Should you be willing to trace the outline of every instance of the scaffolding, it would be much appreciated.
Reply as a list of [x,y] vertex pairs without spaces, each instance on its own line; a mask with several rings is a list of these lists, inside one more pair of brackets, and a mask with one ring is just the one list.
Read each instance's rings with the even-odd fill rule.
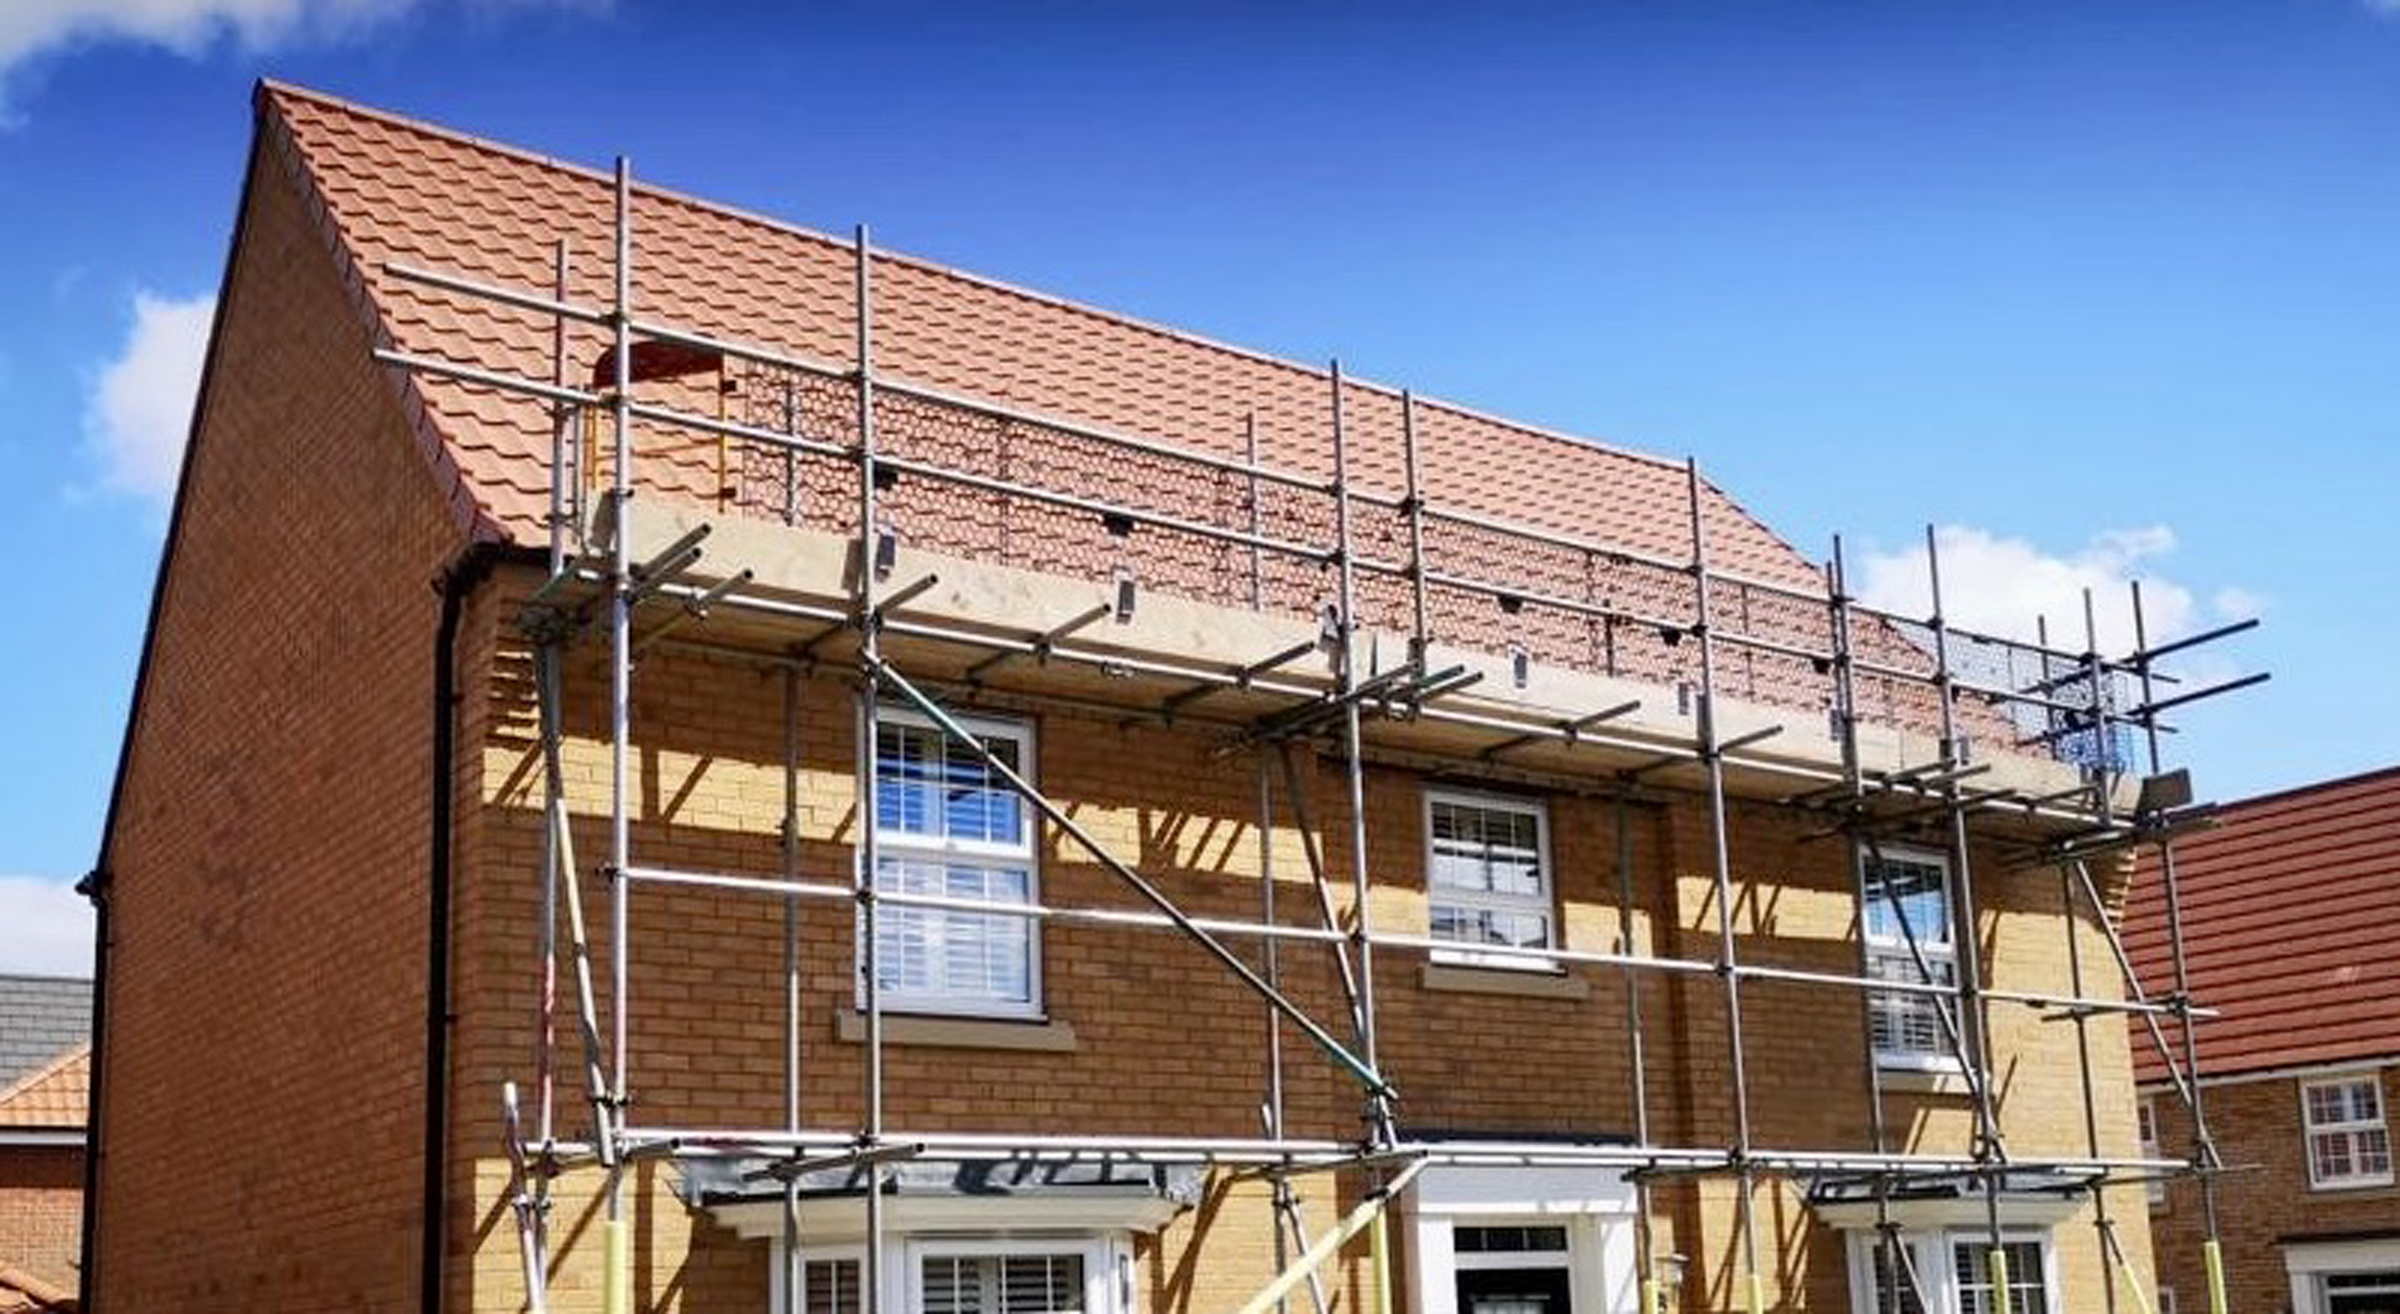
[[[798,1292],[800,1177],[833,1166],[864,1174],[863,1309],[883,1314],[886,1174],[908,1158],[1208,1164],[1271,1180],[1277,1256],[1299,1261],[1247,1308],[1279,1308],[1329,1254],[1363,1229],[1382,1250],[1383,1206],[1427,1165],[1553,1165],[1622,1169],[1635,1183],[1643,1308],[1663,1300],[1648,1192],[1667,1178],[1716,1177],[1733,1183],[1742,1305],[1764,1306],[1755,1194],[1770,1178],[1828,1185],[1875,1201],[1881,1272],[1918,1282],[1888,1208],[1913,1182],[1968,1182],[1983,1195],[1996,1307],[2008,1309],[2000,1196],[2028,1172],[2092,1200],[2099,1247],[2134,1310],[2153,1309],[2120,1243],[2105,1186],[2195,1174],[2206,1206],[2212,1311],[2225,1312],[2216,1225],[2219,1158],[2203,1111],[2197,1024],[2212,1015],[2190,998],[2173,841],[2210,814],[2159,758],[2164,713],[2265,680],[2263,673],[2170,692],[2161,660],[2253,627],[2251,620],[2152,645],[2133,588],[2134,650],[2104,657],[2088,592],[2080,650],[1974,632],[1945,617],[1939,541],[1925,536],[1931,613],[1904,617],[1853,597],[1841,540],[1810,587],[1718,566],[1698,463],[1683,464],[1688,534],[1681,554],[1637,551],[1434,502],[1422,488],[1416,399],[1399,392],[1400,490],[1362,485],[1336,364],[1325,408],[1333,468],[1321,474],[1264,463],[1254,420],[1238,459],[929,387],[879,371],[868,231],[856,231],[854,359],[825,361],[636,316],[633,188],[623,160],[616,166],[611,304],[571,302],[564,239],[548,293],[392,262],[384,273],[430,296],[466,298],[548,320],[553,368],[548,380],[396,348],[375,355],[396,369],[549,404],[549,578],[524,601],[519,623],[532,647],[544,800],[532,1107],[507,1084],[503,1124],[530,1308],[546,1309],[550,1193],[562,1173],[605,1174],[604,1308],[630,1309],[625,1206],[630,1166],[655,1159],[763,1158],[784,1188],[785,1291]],[[1456,947],[1372,924],[1365,779],[1369,764],[1409,754],[1369,734],[1375,726],[1425,724],[1478,740],[1445,769],[1567,784],[1616,804],[1618,936],[1612,948],[1477,946],[1477,952],[1553,968],[1584,966],[1621,973],[1634,1127],[1622,1145],[1410,1135],[1380,1060],[1376,977],[1384,958]],[[1180,935],[1253,994],[1265,1015],[1264,1134],[1251,1138],[948,1131],[888,1126],[878,917],[916,909]],[[1222,757],[1255,767],[1262,899],[1257,920],[1193,916],[956,718],[1008,664],[1081,666],[1116,677],[1121,696],[1055,695],[1082,713],[1222,730]],[[650,1125],[634,1121],[630,895],[636,887],[733,892],[782,905],[783,1120],[772,1128]],[[775,671],[784,709],[782,869],[773,873],[687,870],[645,861],[632,844],[632,691],[638,659],[652,649],[687,650]],[[1867,1146],[1770,1146],[1755,1139],[1743,991],[1761,981],[1851,992],[1861,1000],[1927,999],[1973,1102],[1974,1143],[1963,1155],[1894,1151],[1870,1024],[1862,1060],[1872,1131]],[[1136,898],[1132,909],[916,895],[878,887],[878,727],[887,703],[920,715]],[[1116,549],[1098,602],[1062,623],[1014,634],[912,612],[936,578],[907,578],[883,500],[900,479],[1034,514],[1033,526],[1096,525]],[[1752,796],[1820,816],[1819,837],[1854,843],[1860,961],[1848,974],[1745,961],[1737,954],[1731,777]],[[850,534],[846,606],[806,602],[757,586],[752,569],[705,569],[707,524],[636,559],[637,425],[713,461],[714,510]],[[1142,576],[1122,555],[1135,532],[1216,556],[1237,605],[1318,613],[1319,637],[1234,663],[1127,653],[1078,633],[1142,606]],[[1537,645],[1672,689],[1693,728],[1680,743],[1618,729],[1639,699],[1554,719],[1458,706],[1486,673],[1435,661],[1448,621],[1471,601],[1538,637],[1496,644],[1521,686]],[[1732,1144],[1676,1145],[1654,1141],[1642,1002],[1646,980],[1716,980],[1724,1014]],[[851,906],[864,1035],[858,1124],[810,1125],[801,1104],[803,905]],[[1211,512],[1034,481],[885,445],[883,428],[930,418],[971,433],[994,425],[1233,490]],[[1690,959],[1637,946],[1628,804],[1663,794],[1698,798],[1706,816],[1716,954]],[[856,860],[849,882],[804,879],[798,856],[801,680],[822,668],[856,675]],[[2013,1154],[2000,1131],[1991,1019],[2004,1006],[2070,1023],[2078,1056],[2084,1153],[2065,1157]],[[1974,854],[2057,870],[2071,986],[2066,995],[1994,987],[1980,969]],[[2188,1156],[2134,1159],[2103,1153],[2090,1023],[2113,1014],[2139,1023],[2164,1061],[2196,1135]],[[1915,973],[1877,976],[1866,952],[1867,869],[1889,837],[1929,828],[1943,836],[1961,945],[1951,980],[1934,971],[1903,899],[1890,904]],[[598,962],[562,768],[566,653],[579,643],[601,650],[607,684],[607,851],[588,870],[606,884],[606,960]],[[2176,979],[2161,993],[2138,980],[2091,864],[2139,847],[2158,852]],[[1836,764],[1762,751],[1785,725],[1730,731],[1719,714],[1737,663],[1755,696],[1761,668],[1817,681]],[[1286,1034],[1299,1036],[1358,1087],[1357,1137],[1296,1137],[1285,1126]],[[1977,740],[2075,765],[2075,786],[2038,793],[1978,783]],[[1345,1170],[1363,1175],[1359,1208],[1313,1239],[1299,1216],[1292,1177]],[[1333,871],[1299,760],[1314,751],[1343,773],[1346,871]],[[1298,829],[1316,918],[1296,923],[1278,912],[1271,837],[1280,814]],[[1283,953],[1328,954],[1343,1007],[1322,1019],[1284,991]],[[1939,745],[1929,760],[1886,769],[1863,761],[1862,725],[1919,723]],[[712,370],[718,413],[636,397],[637,385]],[[2079,925],[2104,931],[2122,997],[2087,991]],[[907,670],[901,642],[977,654],[958,680]],[[1488,549],[1519,567],[1491,578],[1443,559],[1434,536]],[[572,331],[606,340],[587,385],[569,369]],[[1378,619],[1408,636],[1404,656],[1385,665],[1370,643]],[[736,637],[675,635],[711,615],[742,618]],[[557,1070],[563,1022],[581,1078]],[[576,1102],[589,1107],[588,1130],[566,1134]]]

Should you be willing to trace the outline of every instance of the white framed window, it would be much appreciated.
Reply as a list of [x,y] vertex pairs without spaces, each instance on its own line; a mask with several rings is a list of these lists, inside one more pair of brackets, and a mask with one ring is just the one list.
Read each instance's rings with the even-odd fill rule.
[[[1091,1234],[1000,1236],[965,1234],[895,1238],[886,1271],[889,1306],[913,1314],[1121,1314],[1131,1308],[1131,1256],[1125,1247]],[[783,1264],[778,1258],[771,1307],[786,1314],[864,1314],[862,1284],[863,1244],[804,1247],[800,1264],[800,1298],[795,1306],[783,1300]]]
[[2302,1082],[2301,1093],[2311,1188],[2338,1189],[2387,1185],[2394,1181],[2390,1144],[2378,1074],[2368,1073]]
[[[1862,847],[1859,854],[1865,900],[1862,918],[1868,973],[1874,979],[1951,986],[1957,982],[1957,957],[1947,857],[1935,852],[1885,847],[1875,852]],[[1944,1018],[1955,1019],[1955,999],[1919,991],[1870,993],[1868,1000],[1872,1045],[1878,1064],[1886,1068],[1935,1071],[1953,1070],[1959,1065]]]
[[[1901,1232],[1888,1248],[1881,1233],[1861,1230],[1851,1234],[1852,1303],[1855,1314],[1993,1314],[1997,1307],[1989,1261],[1990,1238],[1982,1229]],[[2019,1314],[2051,1314],[2059,1308],[2052,1252],[2046,1232],[2011,1229],[2001,1235],[2011,1309]]]
[[[2137,1129],[2140,1156],[2145,1159],[2159,1160],[2164,1158],[2157,1119],[2157,1100],[2155,1096],[2140,1096],[2136,1103]],[[2147,1201],[2153,1208],[2162,1205],[2166,1201],[2167,1184],[2164,1180],[2155,1178],[2146,1184]]]
[[1504,795],[1443,789],[1426,791],[1424,813],[1430,936],[1465,947],[1436,955],[1444,961],[1545,970],[1552,965],[1526,956],[1489,952],[1495,949],[1550,949],[1557,945],[1547,809],[1541,802]]
[[[914,712],[885,708],[877,710],[876,888],[883,893],[1005,904],[1031,904],[1038,899],[1036,831],[1030,806],[967,746]],[[1022,1018],[1042,1015],[1039,923],[1032,917],[884,903],[878,910],[877,973],[884,1004],[896,1010]],[[985,717],[952,717],[1013,771],[1031,780],[1034,749],[1031,727],[1023,722]]]
[[947,1238],[912,1242],[908,1247],[910,1308],[913,1314],[1111,1314],[1119,1308],[1116,1298],[1119,1277],[1104,1241],[1086,1237],[1004,1239]]

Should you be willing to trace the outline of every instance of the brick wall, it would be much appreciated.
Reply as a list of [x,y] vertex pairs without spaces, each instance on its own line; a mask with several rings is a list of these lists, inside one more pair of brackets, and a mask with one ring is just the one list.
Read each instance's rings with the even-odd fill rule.
[[[1051,926],[1042,944],[1048,1016],[1073,1026],[1078,1047],[1062,1054],[892,1045],[887,1054],[887,1120],[894,1129],[1255,1136],[1262,1089],[1263,1007],[1220,968],[1173,935]],[[509,1308],[519,1298],[515,1233],[500,1209],[498,1084],[531,1068],[539,786],[524,654],[494,606],[476,815],[462,862],[462,998],[452,1216],[453,1296],[462,1308]],[[1410,1127],[1623,1134],[1633,1125],[1621,974],[1578,968],[1582,998],[1526,998],[1428,988],[1421,954],[1388,951],[1376,960],[1383,1059]],[[765,1127],[781,1121],[781,905],[741,893],[645,888],[634,898],[633,1081],[638,1123]],[[1252,917],[1260,907],[1256,775],[1248,758],[1216,755],[1221,735],[1047,711],[1034,715],[1042,787],[1194,914]],[[644,660],[635,683],[635,854],[646,864],[776,875],[784,707],[780,674],[706,656],[659,652]],[[1868,1145],[1861,1011],[1855,995],[1761,982],[1745,991],[1755,1136],[1760,1144],[1833,1149]],[[1742,803],[1732,815],[1740,953],[1753,961],[1847,973],[1857,955],[1848,850],[1807,834],[1817,822]],[[1649,979],[1642,984],[1654,1133],[1665,1143],[1729,1144],[1723,996],[1713,978]],[[1218,1181],[1200,1220],[1187,1216],[1143,1254],[1148,1309],[1196,1312],[1236,1306],[1270,1271],[1266,1212],[1257,1191]],[[1630,805],[1637,945],[1691,957],[1713,955],[1717,928],[1704,810],[1687,797]],[[692,1219],[654,1177],[634,1197],[647,1268],[642,1308],[744,1308],[765,1284],[768,1252]],[[853,996],[848,908],[804,903],[803,1110],[811,1127],[854,1126],[860,1116],[861,1049],[834,1031]],[[2003,1126],[2018,1154],[2083,1154],[2073,1028],[1996,1004]],[[800,875],[848,881],[854,688],[831,668],[800,682]],[[2009,870],[1981,854],[1984,953],[2002,987],[2065,990],[2064,926],[2055,872]],[[1570,942],[1604,948],[1618,934],[1615,802],[1551,795],[1553,854]],[[1770,1296],[1783,1309],[1847,1309],[1843,1245],[1786,1186],[1761,1186],[1757,1204]],[[1379,766],[1368,779],[1376,926],[1423,934],[1422,776]],[[1689,1308],[1725,1308],[1738,1245],[1730,1186],[1667,1182],[1656,1193],[1659,1246],[1695,1257]],[[600,662],[588,649],[570,662],[567,765],[578,849],[588,874],[603,854],[607,772]],[[1359,1131],[1359,1090],[1296,1035],[1286,1035],[1286,1094],[1292,1135],[1350,1137]],[[558,1218],[556,1309],[597,1308],[597,1232],[586,1227],[590,1172],[567,1180]],[[1957,1095],[1893,1095],[1892,1148],[1957,1152],[1968,1145],[1970,1105]],[[2102,1018],[2091,1023],[2105,1153],[2132,1152],[2132,1109],[2123,1027]],[[1041,848],[1042,897],[1060,905],[1135,906],[1109,873],[1053,837]],[[1318,1018],[1339,1017],[1338,992],[1322,951],[1295,945],[1282,954],[1286,988]],[[1310,759],[1304,772],[1332,872],[1348,872],[1340,774]],[[1287,920],[1313,906],[1301,843],[1279,796],[1272,862]],[[2070,1222],[2055,1237],[2071,1300],[2096,1304],[2103,1271],[2090,1227]],[[582,1127],[570,1031],[562,1030],[562,1126]],[[2105,940],[2085,926],[2081,947],[2099,993]],[[585,894],[603,933],[606,885],[589,878]],[[2137,1208],[2125,1231],[2134,1254],[2148,1253]],[[1320,1227],[1342,1206],[1330,1197],[1310,1207]]]
[[[2248,1314],[2270,1314],[2290,1308],[2289,1289],[2279,1237],[2400,1228],[2400,1186],[2322,1191],[2311,1187],[2298,1080],[2281,1078],[2211,1084],[2205,1088],[2205,1110],[2221,1156],[2232,1171],[2220,1179],[2219,1223],[2231,1309]],[[2207,1232],[2201,1190],[2196,1180],[2178,1179],[2168,1184],[2165,1201],[2149,1210],[2160,1280],[2177,1292],[2180,1310],[2206,1314],[2207,1290],[2202,1248]],[[2191,1154],[2191,1121],[2181,1100],[2168,1088],[2152,1094],[2162,1150],[2171,1157]],[[2400,1090],[2400,1082],[2389,1067],[2381,1075],[2386,1110]],[[2202,1026],[2203,1064],[2206,1060],[2206,1026]]]
[[437,597],[428,586],[457,538],[317,235],[277,163],[253,161],[246,220],[226,289],[224,322],[165,579],[112,852],[115,908],[100,1193],[99,1303],[106,1309],[378,1310],[413,1304],[418,1237],[431,669]]
[[79,1257],[84,1156],[80,1147],[0,1146],[0,1261],[23,1268],[39,1278],[69,1289],[74,1288]]

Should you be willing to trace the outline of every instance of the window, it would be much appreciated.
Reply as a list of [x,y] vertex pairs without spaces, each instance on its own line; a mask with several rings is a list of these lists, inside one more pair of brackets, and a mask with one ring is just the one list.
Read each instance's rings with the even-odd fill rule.
[[1459,1223],[1453,1225],[1451,1237],[1453,1293],[1458,1314],[1565,1314],[1573,1305],[1572,1251],[1567,1226],[1553,1223]]
[[[1852,1233],[1853,1307],[1857,1314],[1992,1314],[1998,1308],[1989,1264],[1990,1238],[1981,1228],[1903,1233],[1888,1248],[1879,1232]],[[2047,1314],[2056,1309],[2046,1237],[2040,1232],[2012,1231],[2002,1235],[2010,1309],[2017,1314]]]
[[916,1300],[911,1314],[1105,1314],[1113,1308],[1107,1247],[1079,1239],[990,1241],[962,1240],[922,1242],[910,1247]]
[[[2010,1310],[2016,1314],[2048,1314],[2047,1289],[2042,1246],[2036,1241],[2003,1240],[2002,1247]],[[1999,1308],[1989,1263],[1991,1251],[1987,1237],[1953,1242],[1952,1259],[1958,1294],[1958,1314],[1993,1314]]]
[[[877,716],[877,888],[881,893],[1024,905],[1036,899],[1035,835],[1027,804],[966,745],[911,713],[882,709]],[[1030,1017],[1040,1014],[1038,926],[1032,917],[883,904],[878,913],[877,974],[885,1002],[903,1010]],[[1030,729],[1017,722],[956,718],[1009,769],[1024,772],[1031,755]]]
[[2389,1142],[2378,1077],[2372,1073],[2361,1076],[2303,1083],[2302,1094],[2311,1185],[2318,1188],[2342,1188],[2391,1184],[2394,1180]]
[[[1957,965],[1946,859],[1931,853],[1888,849],[1861,853],[1865,898],[1864,921],[1868,974],[1875,979],[1949,986],[1955,984]],[[1880,1065],[1892,1068],[1939,1069],[1955,1066],[1956,1060],[1945,1018],[1955,1018],[1955,999],[1921,992],[1879,992],[1868,996],[1873,1049]]]
[[[2141,1158],[2153,1160],[2164,1159],[2158,1127],[2155,1097],[2144,1096],[2137,1100],[2137,1129]],[[2163,1204],[2166,1198],[2167,1182],[2155,1178],[2146,1184],[2147,1201],[2153,1207]]]
[[[1426,794],[1428,895],[1431,937],[1464,945],[1544,950],[1554,946],[1554,924],[1546,812],[1539,803],[1491,795],[1435,791]],[[1461,952],[1451,959],[1497,966],[1542,967],[1538,960],[1502,954],[1489,955]]]
[[[908,1241],[896,1236],[885,1297],[890,1308],[912,1314],[1117,1314],[1124,1306],[1117,1293],[1130,1281],[1129,1259],[1104,1237],[1087,1234],[1002,1240],[986,1235]],[[863,1248],[855,1242],[805,1253],[800,1269],[801,1299],[795,1308],[782,1303],[782,1259],[777,1259],[774,1308],[794,1314],[863,1314]]]

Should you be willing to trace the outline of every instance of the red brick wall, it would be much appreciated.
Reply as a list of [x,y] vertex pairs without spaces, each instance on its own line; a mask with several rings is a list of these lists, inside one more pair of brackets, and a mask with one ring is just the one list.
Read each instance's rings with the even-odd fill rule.
[[75,1286],[79,1254],[84,1155],[79,1147],[0,1146],[0,1261],[18,1266],[40,1278],[71,1290]]
[[[2289,1307],[2289,1286],[2278,1238],[2294,1235],[2400,1228],[2400,1186],[2319,1191],[2310,1185],[2299,1081],[2285,1078],[2208,1085],[2204,1092],[2204,1107],[2221,1156],[2234,1171],[2220,1179],[2219,1222],[2231,1309],[2246,1314],[2269,1314]],[[2179,1179],[2168,1184],[2165,1201],[2150,1211],[2160,1282],[2175,1289],[2184,1314],[2206,1314],[2207,1290],[2202,1249],[2207,1233],[2201,1190],[2197,1180]],[[2162,1151],[2172,1158],[2191,1154],[2191,1121],[2181,1099],[2166,1088],[2153,1094]],[[2400,1084],[2389,1067],[2380,1076],[2387,1115]],[[2206,1063],[2206,1024],[2202,1024],[2202,1059]]]
[[318,237],[277,163],[253,161],[249,203],[167,573],[111,856],[115,906],[100,1194],[99,1302],[111,1311],[219,1308],[370,1311],[413,1305],[418,1238],[431,667],[437,599],[429,583],[458,540]]

